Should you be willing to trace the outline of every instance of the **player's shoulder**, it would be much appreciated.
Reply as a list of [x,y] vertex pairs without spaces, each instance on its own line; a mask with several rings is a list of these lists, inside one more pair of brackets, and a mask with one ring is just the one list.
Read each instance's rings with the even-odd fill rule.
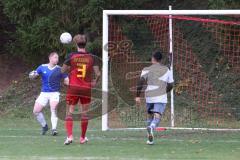
[[98,58],[95,54],[91,52],[87,52],[87,55],[96,62],[98,62]]
[[61,66],[57,65],[56,64],[56,68],[60,69],[59,68],[61,69]]
[[67,58],[71,57],[74,53],[75,52],[71,52],[66,55]]
[[95,54],[91,52],[85,52],[88,54],[92,56],[96,55]]
[[168,67],[168,66],[162,64],[158,65],[160,66],[159,71],[161,71],[161,73],[169,74],[169,70],[170,71]]
[[161,68],[165,70],[169,70],[168,66],[164,65],[160,65]]
[[62,67],[58,65],[57,64],[55,69],[61,72],[61,69]]
[[150,67],[150,68],[155,69],[156,69],[167,70],[165,71],[169,70],[168,66],[158,63],[154,64],[153,63]]
[[77,56],[81,53],[77,52],[69,52],[66,56],[67,58],[71,58],[75,56]]
[[77,57],[83,54],[84,54],[86,53],[78,52],[71,52],[69,53],[68,53],[66,57],[68,58],[66,59],[69,59]]
[[151,68],[151,66],[147,66],[149,67],[145,67],[141,70],[144,71],[149,71]]
[[55,70],[61,70],[61,66],[57,65],[56,65],[54,69]]
[[43,68],[49,67],[48,66],[48,64],[42,64],[38,67]]
[[147,75],[149,72],[150,71],[150,67],[145,67],[142,69],[141,76]]
[[94,58],[95,57],[93,53],[91,52],[85,51],[87,52],[81,52],[81,55],[83,55],[89,58]]

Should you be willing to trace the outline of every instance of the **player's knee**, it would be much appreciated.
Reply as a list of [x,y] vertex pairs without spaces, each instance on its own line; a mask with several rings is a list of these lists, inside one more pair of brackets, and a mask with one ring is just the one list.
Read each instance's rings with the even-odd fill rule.
[[81,119],[82,120],[88,120],[89,118],[87,114],[85,113],[86,114],[82,114]]
[[68,110],[66,112],[66,117],[72,117],[72,112]]
[[41,112],[44,106],[45,105],[41,105],[41,104],[37,102],[36,101],[33,109],[33,113],[36,114]]
[[72,115],[68,115],[65,117],[65,121],[72,121],[73,119]]
[[154,117],[157,118],[161,119],[159,118],[161,118],[161,114],[159,113],[154,113]]
[[152,113],[148,113],[148,117],[153,117],[154,115],[154,113],[150,112]]
[[58,106],[58,103],[60,102],[55,101],[54,102],[50,102],[50,109],[52,110],[56,110]]
[[56,108],[52,108],[49,110],[53,113],[56,113]]
[[36,116],[40,113],[35,110],[33,110],[33,115]]

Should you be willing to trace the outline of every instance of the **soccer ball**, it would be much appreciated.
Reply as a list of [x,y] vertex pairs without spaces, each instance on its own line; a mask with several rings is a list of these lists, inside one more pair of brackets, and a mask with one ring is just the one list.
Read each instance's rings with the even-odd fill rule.
[[67,44],[71,43],[72,39],[72,37],[70,33],[66,32],[65,32],[61,34],[60,39],[61,43],[66,44]]

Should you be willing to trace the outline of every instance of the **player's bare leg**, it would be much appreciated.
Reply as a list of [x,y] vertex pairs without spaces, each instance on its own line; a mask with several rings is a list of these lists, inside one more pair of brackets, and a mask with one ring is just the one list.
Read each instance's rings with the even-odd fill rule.
[[50,101],[50,105],[51,115],[52,131],[52,135],[55,136],[58,134],[57,129],[57,124],[58,120],[57,113],[57,107],[59,103],[58,101]]
[[42,126],[42,130],[41,134],[44,135],[45,135],[48,130],[48,126],[44,117],[43,113],[41,112],[43,108],[43,106],[37,102],[35,102],[34,109],[33,108],[33,113],[37,120],[40,124]]
[[86,134],[88,126],[88,117],[87,113],[89,106],[89,104],[83,104],[82,106],[81,121],[81,131],[80,144],[84,144],[84,143],[88,142],[88,140],[86,136]]
[[67,105],[66,108],[66,114],[65,123],[65,127],[67,134],[67,138],[64,143],[66,145],[68,145],[72,143],[73,141],[73,131],[72,133],[73,127],[73,119],[72,114],[74,111],[74,105]]

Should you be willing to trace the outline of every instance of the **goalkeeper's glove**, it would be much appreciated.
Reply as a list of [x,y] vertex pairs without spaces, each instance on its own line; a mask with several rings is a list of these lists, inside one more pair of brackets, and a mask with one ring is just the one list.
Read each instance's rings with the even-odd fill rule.
[[37,71],[33,70],[35,71],[31,71],[29,74],[29,77],[31,80],[36,78],[38,75]]

